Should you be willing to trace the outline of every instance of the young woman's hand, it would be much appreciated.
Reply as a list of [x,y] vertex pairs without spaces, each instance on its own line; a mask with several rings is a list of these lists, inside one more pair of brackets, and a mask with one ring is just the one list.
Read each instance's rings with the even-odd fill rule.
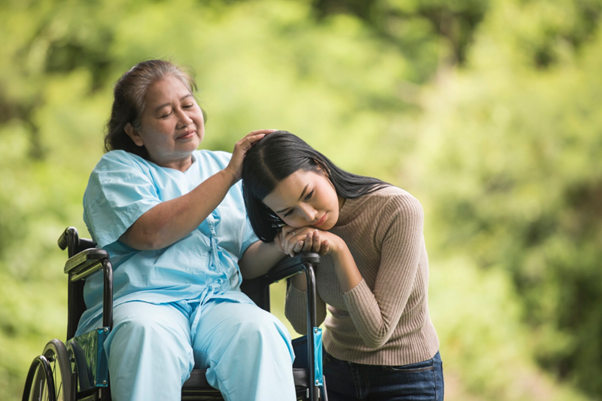
[[[274,242],[286,254],[292,257],[296,253],[304,251],[310,251],[318,253],[322,256],[327,254],[331,254],[333,259],[335,272],[340,286],[343,292],[347,292],[356,286],[363,279],[346,244],[341,238],[334,234],[327,231],[322,231],[312,227],[293,228],[285,225],[276,237]],[[304,275],[296,275],[290,279],[294,287],[301,291],[306,291],[306,283]]]
[[233,179],[233,184],[241,179],[243,162],[247,152],[254,144],[268,134],[275,131],[274,129],[265,129],[261,130],[253,131],[245,136],[235,144],[230,162],[225,170],[231,174]]
[[312,227],[293,228],[285,225],[275,239],[276,245],[286,254],[290,256],[303,251],[317,252],[321,255],[325,255],[332,251],[332,244],[336,243],[337,236],[326,231],[321,231]]
[[314,252],[319,254],[323,256],[330,252],[330,243],[326,237],[330,233],[324,232],[322,236],[320,230],[314,229],[313,234],[311,231],[307,233],[302,246],[300,250],[298,250],[299,246],[295,246],[295,252]]

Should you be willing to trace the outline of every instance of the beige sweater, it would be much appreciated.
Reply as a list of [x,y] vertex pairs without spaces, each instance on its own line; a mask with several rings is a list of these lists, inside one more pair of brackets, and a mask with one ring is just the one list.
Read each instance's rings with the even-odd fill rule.
[[[438,350],[439,343],[437,335],[428,313],[428,259],[423,234],[423,209],[417,199],[402,189],[390,186],[356,199],[347,199],[341,210],[338,222],[330,231],[343,239],[350,250],[363,279],[358,285],[346,293],[342,293],[335,275],[333,262],[330,255],[324,256],[316,272],[318,296],[317,302],[318,324],[322,323],[326,316],[326,304],[331,315],[325,320],[324,345],[328,353],[339,359],[362,364],[395,366],[419,362],[432,358]],[[300,333],[306,333],[306,307],[305,294],[289,284],[284,312],[296,331]]]

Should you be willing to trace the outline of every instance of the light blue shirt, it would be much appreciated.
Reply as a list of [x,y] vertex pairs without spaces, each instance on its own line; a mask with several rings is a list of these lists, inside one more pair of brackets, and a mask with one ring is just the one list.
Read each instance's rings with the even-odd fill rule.
[[[186,194],[212,175],[226,167],[231,157],[230,153],[201,150],[193,151],[194,162],[186,172],[160,166],[128,152],[118,150],[105,153],[93,171],[84,195],[84,220],[93,239],[99,246],[109,252],[114,271],[114,306],[131,301],[142,301],[157,304],[211,298],[224,298],[237,302],[252,302],[239,289],[242,279],[238,264],[239,260],[250,245],[258,240],[253,231],[246,215],[240,182],[233,186],[220,204],[194,231],[175,243],[165,248],[151,251],[141,251],[134,249],[119,241],[122,234],[143,214],[158,204]],[[87,309],[80,321],[80,329],[98,317],[102,311],[103,277],[99,271],[86,280],[84,294]]]

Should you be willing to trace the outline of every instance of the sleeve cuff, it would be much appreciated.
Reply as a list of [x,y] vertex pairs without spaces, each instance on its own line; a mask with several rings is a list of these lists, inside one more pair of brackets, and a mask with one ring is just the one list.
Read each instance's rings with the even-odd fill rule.
[[374,296],[372,292],[363,278],[355,287],[348,291],[343,294],[343,299],[349,310],[353,309],[357,310],[359,305],[360,306],[366,307],[366,305],[370,305],[374,298]]

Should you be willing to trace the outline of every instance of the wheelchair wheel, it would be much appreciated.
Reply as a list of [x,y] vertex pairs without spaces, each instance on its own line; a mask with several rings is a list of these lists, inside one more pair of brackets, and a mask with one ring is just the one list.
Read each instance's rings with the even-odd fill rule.
[[73,386],[73,378],[70,359],[66,348],[63,342],[57,339],[52,339],[45,347],[43,354],[50,364],[52,372],[54,385],[55,385],[55,395],[56,401],[75,401],[75,390]]
[[43,354],[34,360],[31,367],[27,378],[23,401],[75,401],[75,394],[71,369],[71,365],[65,345],[60,340],[54,339],[49,342],[44,349]]
[[50,364],[44,356],[40,355],[33,361],[27,376],[22,401],[56,401],[54,386]]

